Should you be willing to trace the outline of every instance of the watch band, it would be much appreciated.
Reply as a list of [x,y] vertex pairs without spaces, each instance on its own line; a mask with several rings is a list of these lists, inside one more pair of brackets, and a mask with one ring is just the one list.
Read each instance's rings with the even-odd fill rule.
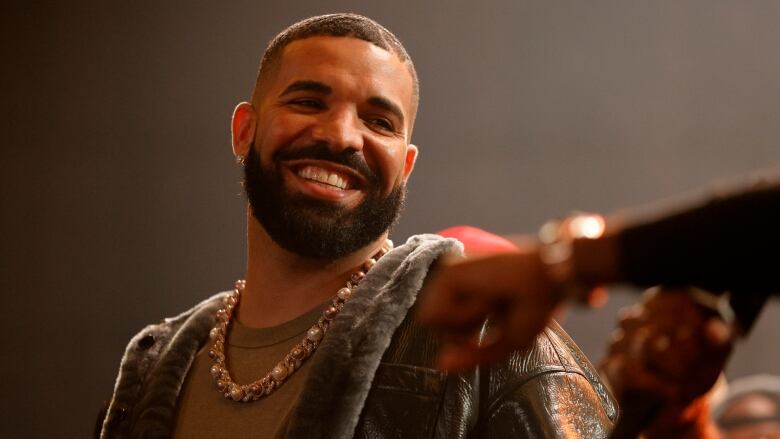
[[555,285],[563,298],[586,304],[594,287],[591,283],[584,281],[578,273],[574,257],[574,239],[595,239],[604,235],[605,225],[604,217],[596,214],[576,213],[564,219],[549,221],[543,225],[539,232],[539,238],[541,243],[540,252],[540,257],[547,275]]

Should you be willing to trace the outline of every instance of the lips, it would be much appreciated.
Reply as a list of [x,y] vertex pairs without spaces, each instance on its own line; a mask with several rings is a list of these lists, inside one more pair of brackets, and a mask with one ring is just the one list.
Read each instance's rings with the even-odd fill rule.
[[298,168],[295,173],[300,177],[306,180],[329,186],[336,189],[343,190],[347,190],[352,188],[351,179],[348,175],[335,171],[312,165],[307,165]]

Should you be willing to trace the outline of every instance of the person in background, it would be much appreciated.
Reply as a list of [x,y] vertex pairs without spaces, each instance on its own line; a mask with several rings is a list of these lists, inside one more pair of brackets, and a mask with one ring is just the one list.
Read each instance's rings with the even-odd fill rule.
[[713,404],[712,416],[723,439],[780,439],[780,377],[762,374],[744,377],[735,380],[730,383],[725,398]]

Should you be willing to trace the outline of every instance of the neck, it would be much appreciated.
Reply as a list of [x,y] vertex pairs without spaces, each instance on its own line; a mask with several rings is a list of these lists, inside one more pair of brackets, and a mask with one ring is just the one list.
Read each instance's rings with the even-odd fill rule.
[[237,319],[245,326],[257,328],[274,326],[292,320],[333,297],[339,289],[345,285],[351,274],[358,270],[366,260],[379,251],[387,236],[386,233],[370,244],[340,259],[325,262],[315,259],[307,258],[285,250],[273,241],[262,226],[249,212],[247,216],[248,253],[246,275],[246,284],[237,313]]

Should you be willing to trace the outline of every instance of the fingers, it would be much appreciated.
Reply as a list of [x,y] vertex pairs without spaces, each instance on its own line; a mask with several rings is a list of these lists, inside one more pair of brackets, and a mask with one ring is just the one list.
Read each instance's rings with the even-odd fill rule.
[[710,345],[715,348],[723,348],[733,342],[736,336],[736,332],[734,328],[718,317],[712,317],[707,322],[704,329],[705,338]]
[[528,288],[518,270],[522,271],[525,258],[517,254],[503,254],[493,256],[456,262],[443,261],[426,285],[420,298],[417,317],[422,323],[435,329],[446,330],[470,330],[476,322],[485,318],[488,314],[501,313],[514,298],[515,294]]
[[734,332],[729,326],[709,310],[698,305],[683,289],[667,290],[658,289],[647,296],[643,302],[621,312],[618,328],[613,333],[613,338],[603,367],[614,385],[617,396],[629,391],[645,392],[649,394],[665,394],[657,381],[665,383],[676,390],[675,403],[687,403],[709,390],[723,367],[733,342]]
[[439,352],[438,366],[443,369],[454,372],[464,371],[472,368],[478,364],[495,362],[509,356],[513,351],[525,349],[530,346],[539,333],[544,330],[556,308],[554,302],[541,302],[533,306],[524,304],[521,300],[512,304],[500,318],[490,318],[487,328],[480,340],[479,333],[482,328],[482,324],[469,335],[450,332],[444,335],[445,344]]
[[[546,326],[560,299],[552,293],[552,287],[544,271],[536,247],[515,252],[456,261],[449,259],[442,260],[422,291],[418,302],[417,317],[420,322],[440,334],[446,342],[440,353],[439,366],[448,370],[466,370],[479,363],[496,361],[507,356],[513,351],[527,347]],[[479,344],[474,337],[489,317],[492,330]]]
[[676,399],[678,395],[678,389],[672,384],[654,374],[649,372],[641,362],[629,356],[622,355],[618,356],[610,357],[602,364],[601,369],[620,401],[623,396],[631,392],[639,392],[648,397],[662,398],[666,400]]

